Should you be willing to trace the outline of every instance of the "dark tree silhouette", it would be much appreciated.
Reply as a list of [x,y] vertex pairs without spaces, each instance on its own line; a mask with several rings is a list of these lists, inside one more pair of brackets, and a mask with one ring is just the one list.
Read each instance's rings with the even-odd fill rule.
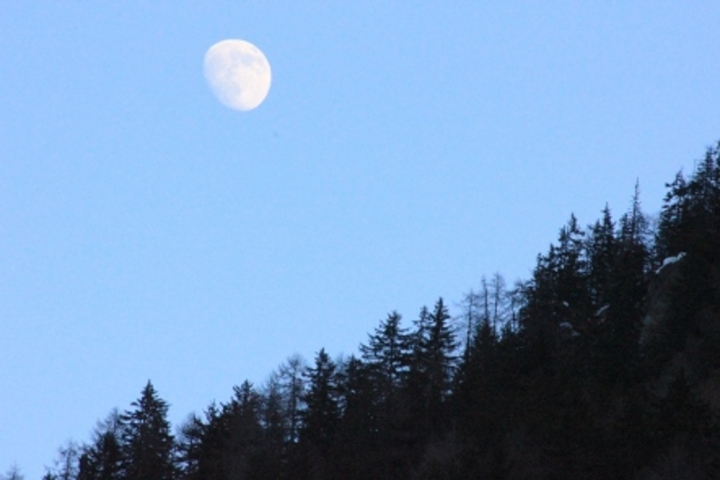
[[[170,434],[166,405],[149,382],[125,414],[114,413],[97,427],[88,445],[62,447],[56,466],[48,471],[44,480],[164,480],[306,479],[625,478],[720,478],[720,197],[720,144],[710,149],[689,176],[678,175],[668,188],[656,232],[642,209],[637,182],[629,209],[615,222],[607,205],[600,219],[583,230],[573,214],[545,255],[539,255],[531,278],[508,291],[500,274],[481,281],[481,290],[464,295],[457,330],[442,298],[430,309],[423,307],[410,329],[402,327],[400,313],[391,312],[359,347],[359,353],[334,362],[322,348],[309,368],[297,354],[282,364],[259,391],[248,380],[235,388],[229,403],[211,404],[202,415],[192,415],[179,428],[177,439]],[[22,478],[16,468],[5,477]]]
[[168,404],[158,396],[158,394],[149,380],[138,400],[131,403],[132,409],[125,412],[120,418],[122,427],[121,432],[123,456],[123,478],[127,480],[173,480],[175,471],[172,454],[174,441],[167,418]]
[[78,480],[118,480],[123,478],[123,457],[121,433],[121,419],[118,410],[113,410],[104,421],[98,424],[93,434],[92,443],[84,447],[79,459],[78,472]]

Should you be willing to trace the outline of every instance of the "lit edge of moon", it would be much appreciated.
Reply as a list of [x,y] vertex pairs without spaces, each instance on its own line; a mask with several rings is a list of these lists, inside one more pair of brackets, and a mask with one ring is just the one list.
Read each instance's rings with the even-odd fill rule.
[[261,104],[268,94],[271,83],[271,73],[270,64],[261,50],[251,43],[243,40],[235,39],[228,39],[219,42],[210,47],[204,55],[204,74],[209,87],[213,93],[222,104],[231,109],[242,111],[252,110]]

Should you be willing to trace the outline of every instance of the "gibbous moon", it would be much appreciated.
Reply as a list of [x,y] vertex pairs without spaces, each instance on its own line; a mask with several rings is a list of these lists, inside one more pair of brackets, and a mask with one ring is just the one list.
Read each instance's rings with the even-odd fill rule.
[[218,100],[226,106],[236,110],[245,111],[253,109],[260,105],[266,97],[270,88],[271,80],[271,71],[269,63],[263,53],[254,45],[244,40],[228,39],[217,43],[208,49],[204,58],[204,74],[209,86]]

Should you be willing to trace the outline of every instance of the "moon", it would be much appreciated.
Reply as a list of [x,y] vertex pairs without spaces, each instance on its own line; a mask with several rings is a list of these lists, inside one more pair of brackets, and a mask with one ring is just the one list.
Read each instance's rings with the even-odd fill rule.
[[210,47],[205,54],[204,61],[204,74],[209,87],[220,102],[229,108],[241,111],[247,111],[255,108],[263,102],[269,91],[271,83],[271,73],[270,64],[260,49],[247,41],[236,39],[228,39],[219,42]]

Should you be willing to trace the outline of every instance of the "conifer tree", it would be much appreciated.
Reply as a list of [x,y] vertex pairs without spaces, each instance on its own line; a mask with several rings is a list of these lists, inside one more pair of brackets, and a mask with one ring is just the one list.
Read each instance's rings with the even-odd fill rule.
[[303,397],[305,405],[302,416],[303,420],[301,439],[310,442],[324,456],[334,440],[337,432],[340,415],[338,378],[336,365],[330,358],[323,348],[316,355],[314,367],[309,368],[305,374],[307,381],[307,389]]
[[483,315],[473,333],[471,343],[460,365],[454,390],[453,402],[459,427],[466,441],[475,445],[480,444],[485,445],[493,435],[499,435],[495,427],[498,417],[498,405],[500,398],[501,379],[499,378],[498,357],[499,336],[491,324],[490,317]]
[[368,343],[360,346],[363,363],[362,371],[370,382],[371,390],[369,417],[374,432],[372,436],[376,444],[376,462],[394,471],[392,466],[406,461],[408,444],[412,435],[409,424],[412,410],[407,392],[407,388],[411,350],[411,337],[401,325],[401,315],[392,311],[369,336]]
[[639,183],[636,182],[630,208],[620,219],[615,241],[615,257],[612,266],[612,273],[607,294],[607,308],[600,307],[594,316],[600,327],[598,332],[602,358],[602,366],[610,379],[627,380],[637,357],[639,337],[644,306],[644,298],[647,287],[647,277],[651,263],[649,239],[651,234],[647,217],[641,208]]
[[199,416],[193,414],[179,427],[179,434],[176,440],[178,471],[179,477],[183,480],[199,480],[203,459],[203,445],[207,430],[207,426]]
[[592,314],[592,305],[587,280],[587,256],[585,250],[584,233],[579,227],[575,216],[571,215],[570,222],[560,230],[557,245],[552,244],[547,255],[539,255],[532,279],[520,287],[524,305],[520,312],[520,324],[526,344],[530,368],[548,369],[559,351],[560,339],[577,337],[587,327],[586,321]]
[[123,476],[122,422],[118,410],[113,410],[104,421],[100,422],[93,433],[92,443],[83,447],[79,460],[78,473],[78,480],[120,480]]
[[709,240],[718,238],[718,217],[720,217],[720,141],[716,147],[707,150],[704,159],[699,164],[687,182],[680,172],[673,183],[666,185],[669,189],[662,208],[658,236],[658,242],[661,255],[668,256],[676,255],[680,252],[688,252],[709,247],[715,243]]
[[396,401],[396,393],[398,389],[404,382],[408,367],[410,352],[410,339],[405,330],[400,326],[401,316],[396,312],[392,312],[375,330],[374,334],[369,336],[369,340],[367,345],[360,344],[360,349],[363,361],[367,364],[372,373],[374,382],[378,390],[378,399],[381,403],[386,404]]
[[357,479],[372,478],[380,478],[375,469],[382,455],[380,441],[380,433],[384,431],[378,417],[375,390],[369,366],[352,354],[340,367],[341,418],[337,435],[336,447],[333,451],[337,458],[335,462],[335,469],[338,473],[337,478]]
[[418,323],[418,330],[415,334],[417,341],[411,382],[412,386],[422,386],[423,392],[422,420],[429,434],[439,434],[449,420],[446,407],[451,391],[457,360],[456,351],[458,345],[455,339],[455,334],[450,323],[451,317],[442,298],[438,298],[432,313],[428,313],[427,309],[423,308]]
[[219,406],[213,401],[205,411],[203,419],[195,418],[195,425],[191,425],[188,433],[191,435],[191,439],[180,440],[180,453],[183,454],[186,449],[182,447],[188,440],[193,441],[192,437],[199,437],[199,445],[192,449],[192,455],[190,459],[192,472],[192,464],[196,464],[197,470],[197,478],[201,479],[210,478],[226,478],[227,472],[223,457],[231,435],[231,423],[224,406]]
[[123,471],[123,478],[129,480],[172,480],[175,474],[173,459],[174,438],[170,432],[170,425],[167,419],[168,404],[159,397],[152,384],[149,380],[138,400],[131,403],[133,409],[125,412],[120,418],[122,423]]
[[686,349],[685,354],[698,372],[706,372],[720,365],[720,346],[720,317],[716,299],[720,297],[720,224],[720,143],[707,151],[705,157],[687,181],[683,179],[670,184],[661,216],[658,234],[658,242],[661,255],[669,255],[678,260],[681,253],[686,255],[676,265],[674,285],[668,293],[664,317],[663,334],[645,347],[646,357],[651,357],[657,367],[685,348],[688,343],[694,347],[690,350]]
[[251,383],[246,380],[239,386],[233,387],[234,395],[230,403],[223,406],[222,416],[226,418],[230,428],[230,435],[225,445],[223,459],[227,475],[231,478],[243,479],[250,478],[257,466],[256,463],[263,444],[263,434],[260,419],[260,414],[262,401],[260,396]]
[[615,227],[609,207],[606,205],[602,212],[602,220],[598,220],[591,228],[586,243],[586,248],[588,260],[588,287],[593,307],[599,310],[608,306],[612,280],[617,254],[617,242],[615,236]]

